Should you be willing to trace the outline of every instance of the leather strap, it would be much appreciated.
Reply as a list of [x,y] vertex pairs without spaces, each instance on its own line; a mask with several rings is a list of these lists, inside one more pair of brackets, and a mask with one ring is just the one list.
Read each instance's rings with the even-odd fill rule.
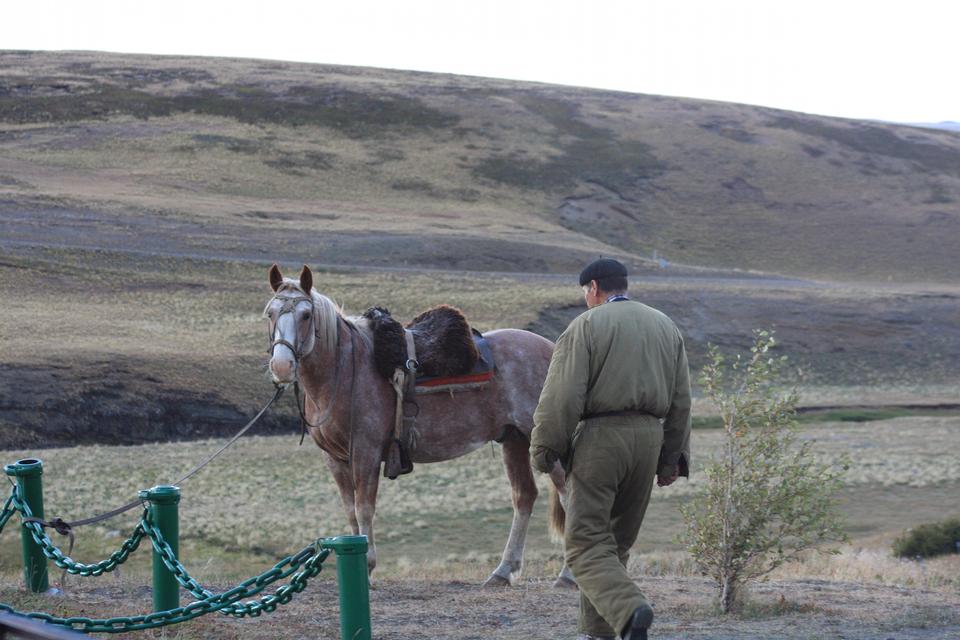
[[405,336],[407,347],[406,375],[405,379],[402,418],[402,431],[400,439],[403,444],[411,449],[415,448],[418,435],[415,425],[420,408],[416,400],[416,380],[419,363],[416,357],[416,351],[413,332],[405,329]]
[[419,369],[419,363],[417,359],[413,332],[411,330],[405,329],[405,338],[407,349],[407,360],[405,364],[408,374],[415,375],[417,369]]

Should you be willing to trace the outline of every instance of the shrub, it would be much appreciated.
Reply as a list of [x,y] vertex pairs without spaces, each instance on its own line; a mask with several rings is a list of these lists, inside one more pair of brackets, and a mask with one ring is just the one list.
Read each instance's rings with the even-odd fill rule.
[[896,539],[893,544],[894,555],[898,557],[918,558],[924,558],[958,552],[958,544],[960,544],[960,516],[935,523],[924,524],[908,531],[902,536]]
[[834,509],[834,495],[848,464],[836,469],[814,461],[810,441],[798,442],[795,409],[798,398],[796,392],[780,393],[773,384],[787,357],[774,358],[768,353],[776,341],[767,331],[756,331],[750,358],[737,357],[728,367],[715,345],[710,347],[709,360],[700,379],[707,395],[720,412],[724,432],[722,452],[705,466],[706,490],[681,509],[686,525],[680,538],[704,573],[717,583],[719,609],[726,614],[739,604],[742,587],[822,542],[847,540]]

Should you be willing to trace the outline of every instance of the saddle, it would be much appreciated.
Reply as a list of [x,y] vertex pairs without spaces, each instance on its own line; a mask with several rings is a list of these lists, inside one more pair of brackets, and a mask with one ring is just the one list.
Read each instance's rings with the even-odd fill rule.
[[371,307],[362,316],[368,320],[374,337],[374,355],[377,371],[386,378],[392,377],[395,369],[405,367],[410,356],[408,352],[405,330],[412,334],[416,356],[418,377],[430,378],[455,376],[469,373],[480,358],[478,349],[473,340],[473,334],[467,319],[459,309],[446,305],[440,305],[417,316],[404,328],[383,307]]
[[419,315],[404,328],[384,307],[372,307],[363,314],[373,334],[375,368],[380,374],[391,382],[397,394],[395,436],[385,453],[385,476],[392,479],[411,471],[413,466],[408,453],[416,444],[415,418],[420,411],[415,399],[416,394],[475,390],[485,385],[494,376],[495,368],[492,351],[482,334],[472,329],[461,311],[448,305],[440,305]]

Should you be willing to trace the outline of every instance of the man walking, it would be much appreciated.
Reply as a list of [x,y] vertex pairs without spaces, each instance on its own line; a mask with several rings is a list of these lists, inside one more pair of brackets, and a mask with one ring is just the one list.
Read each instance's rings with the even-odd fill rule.
[[665,314],[627,298],[627,269],[615,259],[600,259],[585,267],[579,279],[589,309],[571,322],[558,340],[535,414],[530,447],[535,468],[546,473],[561,463],[567,471],[566,559],[580,587],[581,601],[579,628],[581,638],[611,639],[619,634],[624,640],[646,639],[653,617],[652,607],[625,570],[629,552],[637,537],[656,477],[658,486],[670,486],[678,476],[689,476],[690,394],[688,365],[683,340],[675,324]]

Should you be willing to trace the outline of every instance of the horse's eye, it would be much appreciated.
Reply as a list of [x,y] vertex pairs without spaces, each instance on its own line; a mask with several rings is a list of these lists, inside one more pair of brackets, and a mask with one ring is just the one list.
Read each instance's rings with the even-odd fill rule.
[[302,313],[301,318],[304,320],[308,320],[310,317],[310,312],[308,311],[306,311]]

